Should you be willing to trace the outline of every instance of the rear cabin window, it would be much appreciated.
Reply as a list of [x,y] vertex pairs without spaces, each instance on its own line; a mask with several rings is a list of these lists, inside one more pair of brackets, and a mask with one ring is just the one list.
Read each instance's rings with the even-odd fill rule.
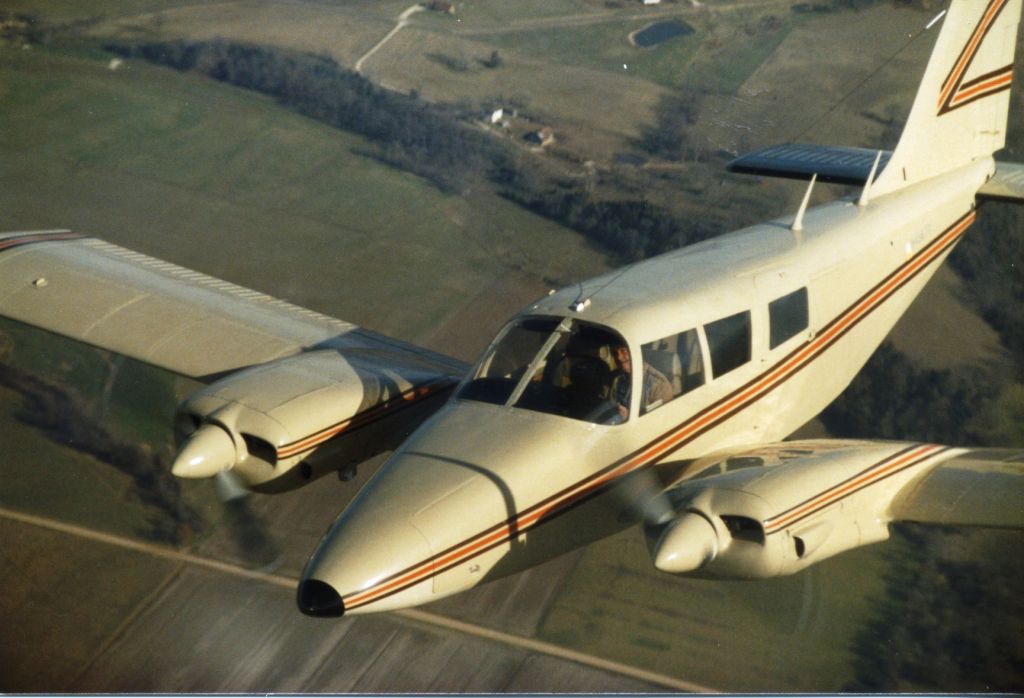
[[641,346],[644,365],[643,394],[641,405],[641,414],[652,411],[675,398],[703,385],[705,381],[703,360],[698,335],[694,328]]
[[743,311],[708,324],[704,326],[709,348],[712,372],[716,378],[737,368],[751,359],[751,311]]
[[806,288],[802,288],[796,291],[781,297],[769,303],[770,349],[774,349],[808,327],[808,297]]

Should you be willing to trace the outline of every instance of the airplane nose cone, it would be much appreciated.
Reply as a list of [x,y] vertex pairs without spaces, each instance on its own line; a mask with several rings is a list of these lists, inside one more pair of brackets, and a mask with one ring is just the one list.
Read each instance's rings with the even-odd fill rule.
[[338,592],[329,584],[317,579],[306,579],[299,583],[297,591],[297,603],[300,611],[307,615],[315,617],[341,617],[345,611],[344,603]]

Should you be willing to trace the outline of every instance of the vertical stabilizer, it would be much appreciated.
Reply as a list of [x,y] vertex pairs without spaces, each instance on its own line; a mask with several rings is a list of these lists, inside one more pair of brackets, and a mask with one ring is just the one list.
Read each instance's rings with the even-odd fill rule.
[[1017,31],[1021,9],[1021,0],[952,0],[903,133],[890,161],[872,188],[872,195],[877,196],[961,167],[979,158],[987,157],[1004,146]]

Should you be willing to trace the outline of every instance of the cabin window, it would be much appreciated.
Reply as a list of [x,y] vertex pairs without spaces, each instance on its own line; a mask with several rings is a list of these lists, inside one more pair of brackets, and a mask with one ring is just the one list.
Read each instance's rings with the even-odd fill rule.
[[695,329],[686,331],[641,346],[644,364],[643,391],[641,406],[641,414],[652,411],[675,398],[705,384],[703,361],[698,335]]
[[743,311],[708,324],[704,326],[708,343],[713,375],[717,378],[737,368],[751,359],[751,311]]
[[769,302],[770,350],[782,344],[808,327],[808,297],[806,288],[802,288],[796,291]]
[[479,363],[475,371],[458,392],[458,398],[504,405],[596,423],[615,424],[625,421],[629,416],[632,376],[630,351],[625,341],[616,333],[606,328],[569,318],[538,318],[518,319],[503,333]]

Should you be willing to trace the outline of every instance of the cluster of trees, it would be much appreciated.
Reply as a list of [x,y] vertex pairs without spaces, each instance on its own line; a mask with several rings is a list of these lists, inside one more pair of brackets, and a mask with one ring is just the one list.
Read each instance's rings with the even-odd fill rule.
[[593,242],[614,254],[620,262],[630,263],[642,260],[712,236],[722,232],[714,224],[697,222],[685,226],[668,211],[645,200],[598,200],[575,184],[564,183],[539,190],[528,185],[506,188],[503,193],[508,198],[540,215],[562,223],[576,230]]
[[135,44],[116,43],[107,45],[109,51],[125,57],[136,57],[182,70],[194,70],[217,80],[273,96],[283,105],[311,118],[364,136],[379,146],[379,156],[388,162],[426,178],[445,191],[457,191],[468,187],[476,176],[487,176],[491,169],[503,167],[512,155],[502,142],[459,122],[459,113],[442,105],[430,104],[412,95],[401,94],[378,87],[355,72],[342,68],[332,58],[274,48],[222,41],[195,42],[182,41]]
[[40,430],[57,443],[72,445],[75,449],[111,466],[132,478],[134,495],[146,506],[151,508],[149,538],[171,544],[178,544],[191,537],[204,526],[203,518],[183,499],[178,480],[171,474],[169,453],[159,452],[120,440],[101,424],[84,400],[71,392],[48,381],[8,365],[0,364],[0,384],[21,394],[24,402],[18,417],[23,422]]
[[977,222],[967,233],[951,257],[951,263],[966,283],[972,301],[987,322],[1000,333],[1003,344],[1013,353],[1020,372],[1019,377],[1024,380],[1024,233],[1024,213],[1019,206],[1010,204],[986,204]]
[[830,432],[838,436],[856,438],[904,439],[935,442],[952,445],[983,445],[983,416],[998,391],[982,370],[968,367],[946,370],[921,368],[890,344],[886,342],[877,350],[851,384],[821,415],[821,419]]
[[709,152],[709,146],[704,140],[696,137],[692,129],[699,119],[701,107],[701,97],[695,90],[687,90],[671,95],[662,97],[656,109],[654,124],[644,128],[636,144],[642,150],[654,156],[669,160],[681,160],[702,161],[707,159]]
[[[426,178],[445,191],[460,191],[482,176],[500,187],[505,197],[573,229],[626,262],[637,261],[720,232],[707,223],[681,223],[671,213],[644,200],[602,201],[572,184],[559,183],[536,167],[528,171],[521,163],[518,149],[462,122],[460,114],[447,107],[377,87],[357,73],[342,68],[331,58],[279,49],[216,40],[208,42],[179,41],[162,43],[110,44],[107,49],[125,57],[137,57],[181,70],[194,70],[221,81],[273,96],[282,104],[312,118],[365,136],[379,146],[378,158]],[[681,98],[664,109],[665,118],[693,123],[699,106],[689,98]],[[492,68],[500,66],[501,56],[495,51],[484,64]]]
[[925,527],[902,525],[894,533],[905,541],[898,546],[899,554],[890,553],[891,566],[886,581],[887,594],[878,603],[873,619],[857,634],[852,647],[856,655],[854,680],[843,689],[852,692],[928,691],[937,686],[944,692],[990,691],[1017,692],[1024,688],[1024,634],[1020,634],[1020,621],[1024,616],[1024,597],[1019,592],[1024,570],[1024,557],[1006,554],[1005,546],[1016,544],[1014,538],[989,535],[988,545],[981,545],[976,535],[966,542],[974,549],[974,560],[964,560],[951,553],[964,533],[940,533]]

